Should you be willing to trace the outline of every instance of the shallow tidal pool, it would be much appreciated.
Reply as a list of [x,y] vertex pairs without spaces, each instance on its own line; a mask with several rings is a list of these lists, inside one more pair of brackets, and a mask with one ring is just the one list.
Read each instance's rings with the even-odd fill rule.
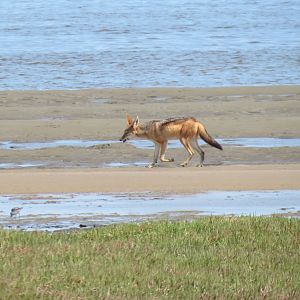
[[[82,193],[23,195],[6,195],[0,196],[0,227],[5,228],[18,229],[30,231],[37,230],[53,231],[83,227],[94,227],[116,223],[133,222],[139,222],[158,219],[194,219],[202,216],[219,215],[235,216],[250,215],[257,216],[277,214],[298,217],[300,209],[300,190],[283,190],[279,191],[213,191],[204,193],[187,195],[170,195],[154,194],[149,192],[141,193],[102,194],[98,193]],[[11,217],[10,212],[13,207],[21,207],[20,214]]]

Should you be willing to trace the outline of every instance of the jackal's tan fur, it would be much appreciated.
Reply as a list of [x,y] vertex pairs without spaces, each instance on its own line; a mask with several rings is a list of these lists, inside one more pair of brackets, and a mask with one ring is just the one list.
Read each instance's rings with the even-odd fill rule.
[[131,116],[127,116],[127,127],[125,130],[123,135],[120,140],[124,142],[132,135],[153,141],[155,145],[155,149],[153,163],[148,167],[152,167],[156,165],[159,157],[162,162],[169,162],[174,161],[174,158],[166,159],[165,154],[167,147],[168,140],[173,139],[179,139],[189,154],[187,160],[182,163],[181,166],[187,166],[193,156],[195,151],[200,155],[200,162],[199,166],[203,166],[204,156],[204,152],[200,147],[197,140],[199,135],[206,143],[221,150],[222,150],[222,146],[209,135],[204,126],[193,117],[187,117],[171,118],[163,120],[154,120],[144,124],[140,124],[138,116],[134,121]]

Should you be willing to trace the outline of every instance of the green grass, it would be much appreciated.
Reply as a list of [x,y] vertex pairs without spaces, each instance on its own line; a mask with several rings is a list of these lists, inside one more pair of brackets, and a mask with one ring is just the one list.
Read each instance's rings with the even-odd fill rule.
[[238,218],[208,217],[192,222],[159,222],[110,226],[96,229],[66,233],[47,234],[0,230],[0,299],[300,299],[300,221],[295,219],[242,217]]

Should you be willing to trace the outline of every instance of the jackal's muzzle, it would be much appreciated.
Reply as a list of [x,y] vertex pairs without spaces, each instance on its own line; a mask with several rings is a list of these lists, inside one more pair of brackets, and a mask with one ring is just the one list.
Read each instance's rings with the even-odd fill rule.
[[127,138],[123,139],[121,137],[120,141],[124,143],[128,140]]
[[124,134],[123,135],[120,139],[120,142],[121,140],[124,144],[129,138],[128,135],[129,137],[129,133],[125,130]]

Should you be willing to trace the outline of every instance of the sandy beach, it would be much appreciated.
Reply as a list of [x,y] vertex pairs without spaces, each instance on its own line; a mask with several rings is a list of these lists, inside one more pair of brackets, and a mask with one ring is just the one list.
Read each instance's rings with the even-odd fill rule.
[[[0,91],[0,146],[4,141],[23,142],[40,142],[71,139],[88,140],[118,141],[126,125],[125,114],[139,115],[141,121],[187,115],[195,117],[205,125],[212,136],[216,138],[263,137],[300,138],[300,86],[272,86],[266,87],[210,88],[167,88],[76,90],[72,91]],[[0,149],[0,163],[47,163],[36,168],[0,170],[0,193],[89,192],[105,192],[150,191],[188,193],[210,190],[235,190],[300,189],[300,152],[299,147],[244,148],[227,146],[221,151],[205,145],[206,167],[195,169],[196,159],[192,161],[191,167],[182,168],[177,165],[186,157],[185,149],[169,149],[167,153],[176,159],[174,163],[163,163],[157,168],[149,170],[143,167],[131,166],[134,162],[150,162],[153,154],[152,149],[139,149],[129,144],[107,142],[103,145],[84,148],[70,147],[61,147],[32,150]],[[124,168],[110,168],[104,167],[115,162],[129,164]]]

